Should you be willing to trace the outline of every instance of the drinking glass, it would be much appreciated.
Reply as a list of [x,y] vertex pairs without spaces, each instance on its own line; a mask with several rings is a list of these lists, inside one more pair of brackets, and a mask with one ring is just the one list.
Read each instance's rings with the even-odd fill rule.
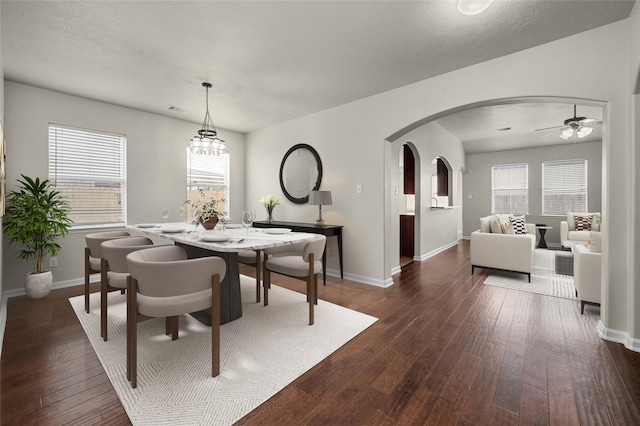
[[180,222],[184,221],[183,220],[182,218],[184,217],[185,213],[185,207],[182,205],[180,205],[178,209],[178,213],[180,218]]
[[242,222],[243,226],[245,226],[247,230],[247,236],[249,233],[249,227],[251,226],[254,219],[254,215],[253,211],[250,210],[246,210],[242,212]]
[[162,208],[161,211],[161,216],[163,217],[165,224],[166,222],[166,220],[169,216],[169,209],[167,208]]

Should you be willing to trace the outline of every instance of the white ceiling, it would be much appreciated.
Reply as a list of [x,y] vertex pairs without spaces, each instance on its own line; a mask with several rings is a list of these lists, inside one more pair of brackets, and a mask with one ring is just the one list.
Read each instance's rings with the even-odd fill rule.
[[[473,17],[458,14],[454,1],[196,1],[127,1],[121,2],[73,1],[1,1],[2,57],[5,79],[200,123],[204,115],[204,80],[213,83],[209,106],[216,126],[240,132],[248,132],[319,111],[454,70],[627,18],[635,1],[560,0],[556,1],[496,0],[485,13]],[[493,138],[494,128],[511,126],[518,136],[523,113],[528,123],[541,112],[533,106],[511,106],[507,108],[485,109],[438,121],[464,141]],[[541,119],[547,128],[572,116],[572,109],[546,107],[553,117]],[[170,105],[183,109],[182,113],[167,110]]]

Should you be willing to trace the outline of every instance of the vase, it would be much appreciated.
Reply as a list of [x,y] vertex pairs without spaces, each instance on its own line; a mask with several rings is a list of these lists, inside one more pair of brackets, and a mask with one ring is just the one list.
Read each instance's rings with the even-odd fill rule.
[[205,220],[201,217],[200,216],[199,221],[206,230],[210,230],[214,229],[217,224],[219,220],[217,216],[214,216],[210,217]]
[[52,271],[46,271],[46,272],[35,274],[37,273],[30,273],[26,275],[25,284],[25,288],[26,294],[28,298],[34,300],[41,299],[47,296],[50,292],[52,288]]
[[273,221],[272,210],[267,210],[268,216],[267,220],[270,225]]

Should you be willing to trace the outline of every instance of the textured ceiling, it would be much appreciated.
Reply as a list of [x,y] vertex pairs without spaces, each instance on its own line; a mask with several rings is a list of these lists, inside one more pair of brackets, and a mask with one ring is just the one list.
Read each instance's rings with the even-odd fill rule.
[[[298,1],[224,2],[220,1],[180,2],[132,1],[116,2],[26,1],[2,1],[2,60],[6,79],[137,109],[201,123],[204,112],[204,91],[200,82],[209,81],[214,85],[211,91],[211,111],[216,126],[245,133],[372,95],[629,17],[634,1],[495,1],[484,14],[469,17],[456,12],[455,1]],[[182,112],[166,110],[171,105],[181,108]],[[564,109],[558,120],[566,118]]]

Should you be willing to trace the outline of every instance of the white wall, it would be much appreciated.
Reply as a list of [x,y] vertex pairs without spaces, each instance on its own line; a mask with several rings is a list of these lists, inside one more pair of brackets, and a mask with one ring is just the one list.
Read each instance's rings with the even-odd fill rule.
[[468,155],[466,172],[463,178],[464,186],[464,205],[463,234],[468,237],[475,230],[479,228],[479,218],[491,214],[491,166],[502,164],[528,163],[529,189],[529,213],[525,219],[530,223],[543,223],[554,228],[547,231],[545,238],[548,243],[554,243],[560,246],[560,236],[559,229],[561,220],[566,220],[566,217],[554,216],[542,216],[542,163],[548,161],[570,159],[586,159],[588,163],[588,212],[601,212],[602,202],[602,142],[592,142],[591,143],[567,144],[550,147],[515,150]]
[[[414,257],[422,259],[433,253],[442,247],[455,243],[458,239],[458,226],[461,213],[461,194],[459,182],[461,177],[460,170],[465,168],[465,156],[462,143],[438,124],[432,122],[419,127],[393,142],[387,170],[386,179],[393,179],[389,184],[392,206],[399,206],[395,192],[395,187],[400,187],[398,167],[400,148],[404,143],[411,143],[417,152],[416,165],[416,175],[421,178],[416,190],[415,228],[419,230],[416,251]],[[444,157],[452,167],[453,204],[456,208],[441,210],[434,210],[430,209],[432,202],[432,175],[436,172],[433,162],[436,157]],[[390,226],[391,230],[390,239],[390,244],[397,245],[399,240],[399,221],[392,218],[397,218],[400,212],[392,208]],[[398,267],[398,250],[387,250],[388,262],[395,267]]]
[[[161,222],[160,211],[162,207],[169,207],[171,215],[168,220],[178,221],[177,208],[186,198],[186,144],[199,128],[199,124],[139,111],[12,82],[5,81],[6,106],[7,174],[8,190],[15,188],[14,182],[22,174],[47,178],[48,162],[48,123],[54,123],[127,135],[127,219],[129,224],[145,222]],[[229,151],[232,188],[230,196],[230,213],[237,219],[244,206],[244,135],[219,129],[221,137],[227,141]],[[83,278],[84,235],[90,231],[73,231],[61,241],[62,248],[58,256],[60,265],[52,270],[55,283]],[[30,265],[13,256],[19,247],[7,245],[7,240],[3,239],[4,289],[20,289],[23,285],[24,275],[30,271]]]
[[[603,198],[604,262],[603,285],[606,296],[601,310],[604,327],[624,334],[632,330],[633,311],[639,310],[638,303],[629,306],[631,277],[629,250],[633,251],[634,233],[629,234],[629,224],[640,220],[637,216],[630,215],[629,202],[637,188],[629,163],[632,143],[630,118],[629,57],[629,21],[625,20],[560,40],[436,77],[252,133],[247,136],[247,194],[250,201],[266,193],[278,191],[277,173],[282,156],[291,145],[302,142],[312,145],[321,153],[325,174],[322,187],[333,191],[335,204],[326,210],[326,222],[345,225],[345,266],[347,275],[377,283],[388,283],[394,266],[392,255],[385,256],[385,251],[394,250],[391,208],[394,197],[393,190],[385,180],[385,164],[393,151],[385,140],[394,136],[392,140],[449,110],[494,99],[555,96],[570,99],[585,99],[605,102],[606,125],[603,131]],[[285,203],[276,212],[277,219],[308,220],[313,219],[314,211],[308,206],[296,206]],[[566,52],[581,51],[589,45],[588,63]],[[356,184],[364,184],[363,194],[355,194]]]
[[[631,143],[630,167],[632,171],[631,175],[634,182],[640,182],[640,51],[640,2],[636,1],[635,5],[629,20],[629,34],[630,42],[629,55],[630,59],[629,86],[633,94],[630,108],[631,136],[633,143]],[[640,290],[639,286],[640,262],[640,227],[637,221],[629,225],[633,226],[632,234],[636,237],[632,240],[633,247],[630,251],[629,266],[634,270],[629,275],[627,284],[630,292],[628,299],[629,309],[636,317],[630,321],[632,325],[631,335],[640,337]],[[636,188],[630,192],[631,199],[629,215],[637,218],[640,214],[640,191]]]

